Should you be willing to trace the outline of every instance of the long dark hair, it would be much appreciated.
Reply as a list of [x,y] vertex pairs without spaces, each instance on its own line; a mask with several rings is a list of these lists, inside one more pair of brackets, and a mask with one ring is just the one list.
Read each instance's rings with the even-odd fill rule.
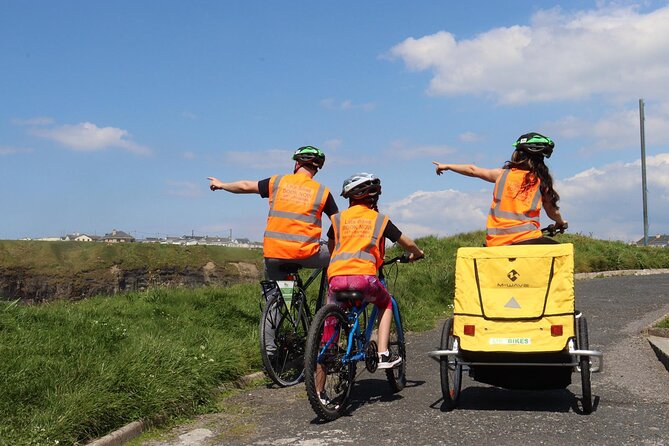
[[505,161],[504,168],[514,168],[527,171],[520,189],[518,193],[523,193],[535,185],[537,181],[540,181],[540,187],[542,198],[551,203],[555,209],[559,209],[557,203],[560,199],[559,194],[553,189],[553,180],[548,167],[544,162],[544,157],[540,154],[528,154],[520,149],[513,152],[513,153],[510,161]]

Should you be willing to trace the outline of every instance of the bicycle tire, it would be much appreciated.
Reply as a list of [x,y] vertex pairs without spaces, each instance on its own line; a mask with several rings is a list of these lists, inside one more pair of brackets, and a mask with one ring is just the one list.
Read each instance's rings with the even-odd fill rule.
[[[590,357],[588,356],[580,356],[579,365],[581,377],[582,391],[582,409],[584,414],[589,414],[593,411],[591,384]],[[577,327],[578,329],[578,348],[584,350],[589,350],[589,344],[587,322],[585,316],[581,315],[578,319]]]
[[[444,408],[449,411],[455,408],[460,397],[462,380],[462,366],[456,356],[451,362],[449,356],[441,356],[439,361],[440,365],[440,377],[443,402]],[[453,329],[453,318],[450,318],[445,321],[442,331],[440,349],[443,350],[451,350],[454,342]]]
[[[298,384],[304,377],[304,356],[310,316],[305,296],[301,293],[294,296],[290,307],[286,306],[282,296],[277,294],[270,299],[264,309],[260,322],[259,330],[261,359],[266,373],[271,380],[280,387],[286,387]],[[274,333],[274,340],[270,339]]]
[[[316,314],[309,329],[305,360],[305,383],[308,397],[311,407],[319,418],[326,421],[332,421],[338,418],[345,412],[355,377],[356,369],[356,362],[343,363],[342,358],[346,351],[350,329],[345,311],[336,304],[328,304],[321,308]],[[317,381],[325,379],[325,391],[330,399],[330,404],[323,404],[317,392]],[[334,341],[324,350],[323,333],[326,321],[333,330],[329,338]]]
[[393,316],[390,329],[389,343],[388,346],[391,356],[393,353],[402,358],[402,362],[394,368],[385,370],[388,381],[393,391],[398,392],[402,390],[406,384],[406,369],[407,365],[406,348],[400,309],[396,301],[392,305],[397,309],[397,313],[393,312]]

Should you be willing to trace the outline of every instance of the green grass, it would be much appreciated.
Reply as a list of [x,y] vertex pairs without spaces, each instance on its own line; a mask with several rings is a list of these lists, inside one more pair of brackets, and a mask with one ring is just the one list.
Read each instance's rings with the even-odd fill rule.
[[669,318],[667,318],[660,322],[657,326],[659,328],[669,328]]
[[[4,301],[0,306],[0,445],[44,445],[84,443],[137,419],[172,419],[214,409],[216,391],[219,386],[260,368],[257,333],[260,294],[258,285],[247,284],[224,288],[176,289],[157,289],[112,297],[97,297],[77,302],[55,302],[42,305],[25,305]],[[406,328],[410,331],[432,329],[437,321],[452,313],[455,253],[459,246],[482,246],[485,234],[477,232],[445,238],[426,237],[417,241],[426,253],[426,259],[414,264],[398,265],[387,270],[388,285],[399,299]],[[669,268],[669,249],[632,247],[621,243],[594,240],[580,235],[559,236],[559,240],[575,243],[577,273],[616,269]],[[60,243],[51,245],[34,245],[38,250],[50,250],[52,268],[82,268],[91,263],[112,261],[120,253],[110,253],[114,246],[95,246],[85,254],[85,260],[77,259],[75,244]],[[138,264],[150,257],[157,262],[169,262],[177,247],[161,246],[169,252],[137,245],[123,248],[124,264]],[[4,242],[0,244],[0,259],[16,258],[16,247]],[[25,250],[23,256],[38,258]],[[196,256],[201,250],[195,249],[190,252]]]
[[125,269],[157,269],[163,267],[170,267],[179,269],[190,268],[200,268],[211,260],[218,265],[233,261],[244,261],[260,264],[262,254],[260,250],[253,250],[227,247],[198,245],[192,246],[168,245],[141,243],[124,243],[110,244],[99,242],[68,242],[18,241],[0,240],[0,265],[4,268],[29,268],[35,272],[45,274],[66,274],[70,275],[85,271],[105,270],[115,265]]
[[0,444],[14,445],[29,444],[41,445],[72,444],[100,436],[128,422],[162,415],[168,417],[189,414],[205,409],[219,383],[231,381],[260,367],[257,344],[258,295],[254,286],[235,286],[226,289],[170,290],[158,289],[111,298],[100,297],[77,303],[59,302],[38,306],[23,306],[5,303],[0,308],[0,401]]

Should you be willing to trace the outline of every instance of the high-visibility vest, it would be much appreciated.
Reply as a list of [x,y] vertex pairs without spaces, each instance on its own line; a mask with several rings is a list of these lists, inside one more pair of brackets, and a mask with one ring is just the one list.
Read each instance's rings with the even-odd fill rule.
[[385,250],[385,239],[383,235],[390,218],[363,205],[355,205],[335,215],[332,219],[335,241],[335,247],[331,257],[328,272],[328,277],[347,275],[376,275],[379,268],[382,264]]
[[509,245],[516,242],[541,237],[540,224],[539,220],[542,202],[540,188],[540,182],[538,178],[535,184],[526,190],[521,192],[521,187],[527,171],[513,168],[505,169],[496,182],[493,195],[493,200],[487,220],[487,227],[486,246],[493,246]]
[[264,257],[268,258],[291,259],[302,259],[310,257],[319,251],[322,224],[321,217],[330,190],[304,174],[299,174],[277,175],[270,178],[269,185],[269,210],[263,245]]

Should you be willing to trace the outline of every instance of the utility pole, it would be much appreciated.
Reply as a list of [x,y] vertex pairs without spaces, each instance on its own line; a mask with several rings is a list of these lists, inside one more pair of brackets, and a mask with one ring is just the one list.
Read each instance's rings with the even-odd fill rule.
[[643,99],[639,99],[640,130],[641,159],[642,181],[643,212],[644,232],[644,246],[648,246],[648,221],[647,198],[646,168],[645,145],[645,126],[644,103]]

